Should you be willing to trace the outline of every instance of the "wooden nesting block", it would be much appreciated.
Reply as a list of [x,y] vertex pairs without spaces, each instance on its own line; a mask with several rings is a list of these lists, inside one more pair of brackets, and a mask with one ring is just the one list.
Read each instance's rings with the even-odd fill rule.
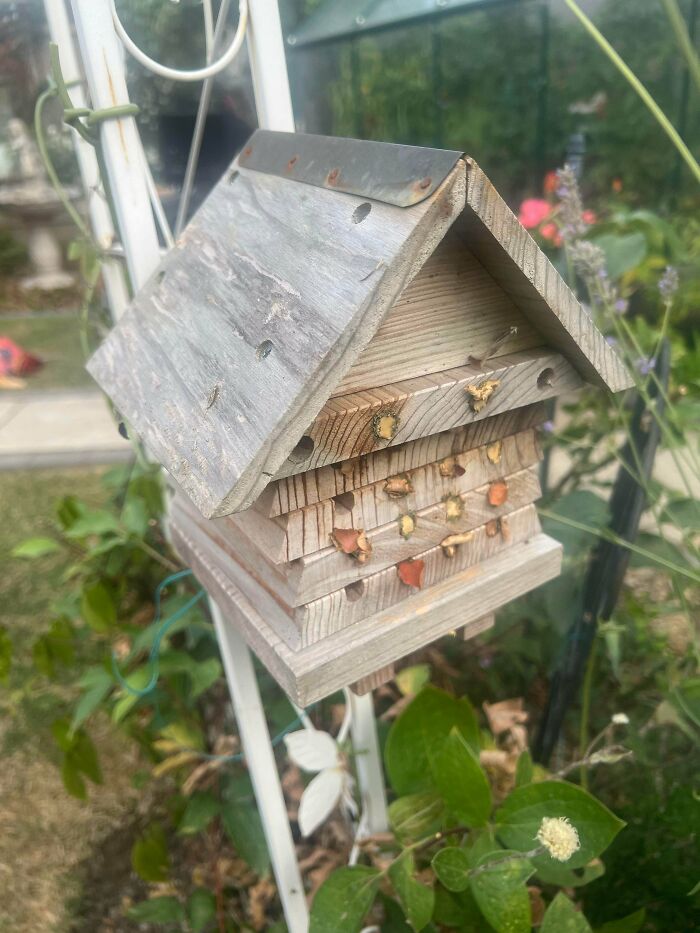
[[295,703],[305,706],[396,661],[451,631],[477,623],[503,605],[558,575],[561,564],[561,544],[540,533],[526,543],[516,545],[379,614],[366,619],[300,651],[293,651],[270,625],[263,613],[237,586],[224,567],[218,566],[211,556],[213,545],[205,535],[196,538],[174,521],[172,525],[173,544],[219,605],[229,623],[235,625],[266,667]]
[[273,481],[253,505],[254,509],[267,517],[280,516],[386,479],[390,476],[418,468],[452,455],[491,443],[496,440],[542,424],[547,418],[546,405],[538,402],[440,433],[330,465],[312,469]]
[[542,457],[534,428],[484,446],[452,455],[439,461],[354,490],[272,519],[265,518],[253,509],[214,521],[240,527],[274,563],[282,563],[306,556],[328,547],[334,528],[356,528],[368,531],[398,520],[402,514],[415,513],[450,495],[460,495],[490,481],[531,466]]
[[[388,446],[394,446],[452,428],[485,419],[493,415],[581,388],[584,381],[562,355],[544,348],[504,355],[483,365],[468,365],[374,389],[329,399],[285,464],[276,472],[275,477],[287,476],[330,463],[351,458]],[[482,404],[478,401],[478,393],[487,384],[494,386],[486,402]],[[378,431],[396,429],[390,437],[377,437]],[[388,420],[380,425],[382,417]]]
[[[304,648],[364,619],[377,614],[415,595],[416,589],[401,581],[395,565],[341,588],[330,594],[296,607],[286,604],[269,585],[269,579],[250,572],[240,561],[230,542],[198,524],[196,514],[186,513],[175,506],[172,513],[173,522],[196,540],[207,539],[211,560],[222,569],[266,618],[268,623],[293,650]],[[510,547],[527,541],[541,532],[535,506],[529,505],[470,532],[469,540],[454,548],[453,556],[447,556],[440,544],[418,555],[413,560],[422,562],[422,586],[425,590],[470,567]]]

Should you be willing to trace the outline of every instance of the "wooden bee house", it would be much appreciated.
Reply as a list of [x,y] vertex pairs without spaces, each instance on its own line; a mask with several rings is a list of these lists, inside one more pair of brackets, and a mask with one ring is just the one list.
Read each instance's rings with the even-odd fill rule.
[[631,384],[626,370],[586,312],[471,158],[462,153],[258,130],[93,359],[88,369],[179,487],[170,509],[173,541],[186,561],[289,695],[301,705],[353,683],[358,691],[389,677],[394,661],[457,628],[470,636],[486,628],[494,610],[559,573],[561,546],[541,532],[534,505],[539,495],[537,426],[544,420],[542,401],[592,382],[615,392]]

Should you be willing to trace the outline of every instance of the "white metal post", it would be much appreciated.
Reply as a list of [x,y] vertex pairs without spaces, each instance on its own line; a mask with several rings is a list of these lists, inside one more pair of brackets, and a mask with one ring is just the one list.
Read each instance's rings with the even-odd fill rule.
[[387,802],[371,691],[360,697],[348,690],[352,709],[351,726],[352,741],[355,754],[355,764],[362,802],[362,807],[366,815],[366,825],[369,833],[377,833],[386,831],[388,827]]
[[[137,126],[132,116],[102,121],[100,128],[103,158],[113,196],[118,227],[134,292],[143,286],[160,261],[159,243],[150,202]],[[93,108],[100,109],[126,104],[129,100],[124,71],[122,48],[114,29],[108,0],[71,0],[77,35]]]
[[247,39],[259,127],[272,130],[294,132],[295,127],[278,4],[277,0],[249,0],[249,21]]
[[[92,229],[98,246],[105,251],[115,244],[115,231],[99,173],[99,167],[94,149],[76,131],[72,131],[74,146],[85,193]],[[87,99],[82,83],[82,77],[64,0],[44,0],[45,11],[52,41],[58,45],[63,76],[70,89],[71,99],[76,107],[87,106]],[[118,319],[128,304],[129,295],[123,270],[118,259],[104,259],[102,267],[102,275],[109,307],[113,318]]]
[[288,928],[291,933],[307,933],[309,921],[303,884],[299,868],[276,763],[250,652],[245,642],[232,624],[227,622],[216,604],[210,602],[213,617],[242,745],[248,766],[264,829],[274,873]]

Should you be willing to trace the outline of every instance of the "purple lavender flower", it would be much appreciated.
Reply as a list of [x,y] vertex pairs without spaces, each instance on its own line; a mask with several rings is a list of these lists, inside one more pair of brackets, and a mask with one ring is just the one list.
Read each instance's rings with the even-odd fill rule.
[[615,302],[613,307],[616,313],[621,314],[625,314],[628,309],[628,300],[623,298],[618,298]]
[[652,358],[641,357],[636,361],[635,365],[637,369],[642,376],[647,376],[651,371],[655,369],[656,361]]
[[605,338],[607,343],[612,347],[615,347],[618,343],[618,342],[617,338],[611,335],[610,335]]
[[664,303],[669,304],[672,300],[679,286],[679,275],[676,268],[669,265],[666,268],[658,286],[659,292]]
[[548,420],[543,422],[541,426],[543,431],[549,434],[554,432],[554,423],[552,420]]

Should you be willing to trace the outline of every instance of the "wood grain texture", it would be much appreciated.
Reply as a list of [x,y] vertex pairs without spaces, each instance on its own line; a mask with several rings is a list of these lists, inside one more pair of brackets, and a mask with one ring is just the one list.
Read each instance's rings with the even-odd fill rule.
[[[315,643],[344,628],[385,610],[415,595],[415,590],[400,581],[394,565],[360,581],[293,610],[292,617],[299,634],[291,637],[288,625],[284,625],[285,641],[295,649]],[[451,576],[492,557],[511,546],[525,542],[541,532],[535,506],[530,505],[510,513],[502,521],[507,522],[506,533],[489,536],[483,526],[474,530],[471,540],[458,548],[453,558],[447,557],[439,545],[415,556],[424,562],[423,585],[424,590],[444,581]]]
[[542,402],[512,410],[469,424],[355,458],[272,481],[252,507],[267,517],[279,516],[383,480],[392,475],[413,470],[454,454],[468,450],[543,423],[547,417],[546,407]]
[[[562,355],[541,348],[503,356],[484,366],[470,365],[364,392],[330,399],[305,433],[313,442],[313,450],[303,463],[287,461],[277,476],[286,476],[330,463],[351,458],[484,419],[493,415],[578,389],[582,384],[582,379]],[[379,412],[393,412],[399,419],[398,430],[391,441],[378,441],[373,431],[373,419]],[[476,412],[471,406],[467,386],[480,384],[488,380],[500,382],[484,409]],[[547,374],[547,381],[539,379],[542,374]]]
[[634,383],[623,362],[595,325],[591,315],[581,304],[545,255],[508,207],[477,163],[468,158],[467,206],[454,231],[473,252],[486,270],[511,298],[532,324],[545,337],[548,344],[564,353],[587,381],[618,391],[629,387]]
[[541,495],[537,468],[528,468],[508,477],[509,494],[506,502],[499,506],[491,506],[487,499],[488,483],[462,495],[463,516],[452,521],[447,521],[444,503],[439,503],[416,513],[416,530],[410,538],[404,539],[399,533],[398,521],[370,531],[367,535],[372,545],[372,555],[368,562],[360,563],[352,557],[331,547],[286,564],[274,564],[257,548],[257,541],[250,539],[232,516],[230,527],[218,526],[215,531],[226,539],[241,561],[289,606],[300,606],[412,557],[440,543],[448,535],[472,530],[489,521],[536,501]]
[[254,508],[235,515],[213,520],[224,525],[239,526],[266,556],[275,563],[288,562],[327,548],[333,528],[356,528],[368,531],[398,520],[401,514],[413,513],[433,505],[448,494],[462,494],[483,484],[533,465],[542,457],[535,431],[531,430],[501,439],[497,462],[491,462],[487,445],[454,455],[455,464],[465,472],[460,476],[442,476],[440,469],[442,460],[411,471],[410,481],[413,492],[399,499],[390,497],[385,490],[386,479],[273,519],[264,518]]
[[387,683],[393,679],[395,675],[395,664],[390,664],[368,675],[349,685],[349,689],[357,696],[363,696],[380,686]]
[[376,201],[362,223],[353,222],[353,212],[365,199],[241,168],[220,180],[160,268],[89,363],[90,371],[153,454],[208,517],[249,507],[285,460],[303,432],[381,324],[393,303],[423,264],[465,204],[465,165],[461,161],[432,196],[411,208],[398,208]]
[[542,338],[508,296],[470,252],[461,237],[450,230],[431,256],[396,302],[381,327],[332,394],[336,396],[373,388],[422,375],[444,371],[467,363],[470,356],[480,360],[513,327],[518,331],[497,347],[491,357],[542,345]]
[[294,653],[271,628],[264,616],[223,571],[211,562],[209,552],[210,544],[206,536],[195,537],[172,525],[173,544],[220,606],[229,624],[234,624],[268,670],[295,703],[304,707],[425,646],[449,631],[475,623],[501,606],[555,577],[561,570],[561,546],[543,533],[526,543],[510,548],[491,559],[452,577],[444,583],[407,600],[394,609],[387,610],[306,649]]

